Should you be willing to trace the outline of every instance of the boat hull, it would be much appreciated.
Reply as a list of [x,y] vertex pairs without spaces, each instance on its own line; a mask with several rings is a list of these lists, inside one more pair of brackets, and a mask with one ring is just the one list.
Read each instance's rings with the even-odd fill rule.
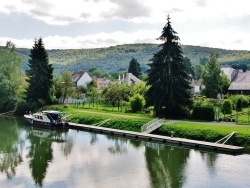
[[68,129],[69,127],[69,123],[67,122],[55,123],[49,122],[51,123],[39,121],[34,120],[31,115],[26,115],[24,116],[30,125],[43,128],[50,129]]

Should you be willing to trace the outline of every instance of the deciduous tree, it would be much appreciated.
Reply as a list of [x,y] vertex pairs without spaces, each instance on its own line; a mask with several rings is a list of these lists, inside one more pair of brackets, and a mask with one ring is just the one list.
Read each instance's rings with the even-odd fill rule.
[[210,56],[203,75],[203,83],[205,87],[202,91],[202,92],[206,97],[211,98],[217,98],[218,94],[222,93],[221,92],[221,73],[220,66],[218,63],[218,56],[214,54],[211,54]]
[[15,107],[18,100],[21,99],[23,91],[24,91],[24,74],[21,65],[22,60],[20,56],[17,55],[16,51],[15,46],[12,42],[8,41],[5,47],[0,47],[0,111],[4,111],[13,110]]

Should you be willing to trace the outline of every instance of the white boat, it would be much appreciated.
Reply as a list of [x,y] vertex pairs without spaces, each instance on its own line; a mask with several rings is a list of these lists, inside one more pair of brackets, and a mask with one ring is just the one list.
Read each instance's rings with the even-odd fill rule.
[[24,116],[28,121],[30,124],[36,126],[46,128],[60,128],[58,129],[65,128],[69,128],[69,124],[66,118],[67,116],[63,112],[51,110],[47,110],[47,111],[38,112],[33,114],[25,114]]

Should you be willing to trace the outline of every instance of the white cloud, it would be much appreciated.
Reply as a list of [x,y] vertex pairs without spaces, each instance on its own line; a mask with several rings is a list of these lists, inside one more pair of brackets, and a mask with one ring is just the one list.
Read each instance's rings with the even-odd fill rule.
[[[60,37],[58,33],[48,34],[43,37],[47,48],[81,48],[104,47],[125,43],[142,42],[156,42],[155,38],[160,37],[161,29],[152,26],[160,25],[164,26],[168,14],[170,14],[173,27],[179,34],[182,44],[203,45],[207,45],[213,47],[232,49],[250,49],[249,44],[249,36],[248,32],[249,28],[247,21],[250,14],[250,5],[249,0],[229,0],[225,1],[211,0],[158,0],[156,1],[148,0],[72,0],[10,0],[0,0],[0,13],[12,15],[12,13],[25,15],[44,22],[49,25],[59,25],[66,28],[74,23],[86,23],[90,24],[95,22],[96,27],[94,32],[93,29],[84,36],[73,36],[70,32]],[[127,23],[126,31],[110,26],[109,32],[102,32],[102,28],[98,27],[98,23],[110,23],[111,19],[116,22],[122,21]],[[4,37],[0,38],[0,45],[10,39],[18,46],[31,48],[34,39],[17,39],[13,37],[8,37]],[[133,28],[127,28],[132,21],[131,27],[138,23],[148,25],[142,30],[137,30]],[[42,31],[38,33],[38,37],[43,35]]]
[[[45,44],[45,49],[70,49],[89,48],[93,48],[106,47],[113,46],[121,44],[138,43],[154,43],[158,42],[155,39],[160,35],[159,31],[155,30],[141,30],[131,33],[126,33],[122,31],[118,31],[110,33],[103,33],[90,34],[83,36],[72,37],[66,36],[52,36],[44,37],[43,40]],[[18,48],[22,47],[27,48],[32,48],[34,43],[34,39],[20,39],[20,40],[12,38],[0,37],[0,45],[5,45],[6,41],[11,40],[16,46]]]

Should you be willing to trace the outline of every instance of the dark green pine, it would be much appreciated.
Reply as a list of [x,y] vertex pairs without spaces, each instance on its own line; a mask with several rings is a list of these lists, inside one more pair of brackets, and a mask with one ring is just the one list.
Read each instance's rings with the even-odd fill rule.
[[36,39],[34,45],[30,52],[30,57],[29,62],[28,64],[29,68],[26,72],[28,78],[27,79],[28,84],[27,95],[27,101],[34,102],[39,101],[37,100],[43,101],[43,103],[47,104],[51,103],[52,99],[51,89],[53,84],[53,68],[51,64],[49,64],[49,60],[47,52],[45,49],[42,39],[41,38],[37,41]]
[[168,15],[167,23],[163,29],[161,36],[160,35],[159,39],[165,42],[160,45],[162,49],[153,56],[151,65],[149,64],[150,68],[148,71],[147,85],[151,86],[146,94],[147,106],[154,106],[155,111],[157,116],[174,117],[182,117],[188,113],[189,108],[192,104],[192,100],[191,89],[189,82],[190,77],[188,73],[188,67],[185,63],[182,54],[182,50],[180,44],[178,43],[179,39],[176,32],[172,28],[169,16]]
[[134,76],[139,77],[141,74],[141,70],[140,65],[137,60],[138,59],[133,58],[132,59],[129,64],[128,72],[133,74]]

